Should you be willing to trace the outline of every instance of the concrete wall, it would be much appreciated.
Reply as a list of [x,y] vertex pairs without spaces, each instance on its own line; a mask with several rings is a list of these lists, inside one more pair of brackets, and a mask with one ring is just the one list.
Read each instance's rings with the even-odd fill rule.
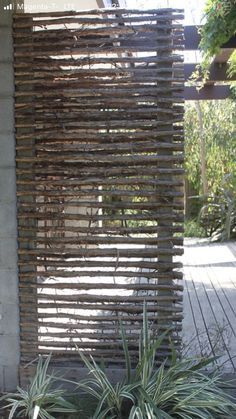
[[15,389],[18,382],[19,348],[19,323],[18,290],[17,251],[16,191],[15,170],[15,150],[14,127],[14,100],[13,53],[11,19],[11,12],[3,9],[10,1],[1,0],[0,7],[0,391],[7,391]]

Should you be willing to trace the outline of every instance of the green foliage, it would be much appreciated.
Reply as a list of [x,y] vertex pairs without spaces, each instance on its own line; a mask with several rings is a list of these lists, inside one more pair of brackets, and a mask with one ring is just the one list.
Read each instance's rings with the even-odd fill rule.
[[228,73],[229,77],[232,77],[235,73],[236,75],[236,50],[234,50],[230,57],[229,62],[229,68]]
[[[198,202],[195,198],[190,201],[197,206],[202,205],[199,219],[196,223],[200,225],[200,230],[204,229],[206,236],[213,236],[220,239],[230,239],[235,229],[235,192],[236,166],[236,134],[235,129],[236,103],[229,99],[224,101],[205,101],[200,104],[202,113],[203,125],[203,132],[205,144],[206,172],[208,187],[208,194],[203,197],[202,192],[201,165],[200,140],[200,135],[198,117],[194,104],[186,104],[185,121],[185,151],[186,157],[185,164],[186,174],[187,178],[194,190],[194,195],[198,196]],[[187,223],[185,235],[190,236],[197,225],[193,221],[193,225]]]
[[16,393],[10,393],[1,398],[7,402],[5,409],[10,409],[9,419],[20,417],[32,419],[53,419],[56,417],[51,415],[51,413],[56,414],[67,413],[67,414],[75,412],[76,410],[72,404],[65,400],[63,396],[64,391],[60,389],[54,389],[53,386],[57,380],[48,374],[48,368],[51,357],[49,355],[45,361],[40,355],[37,366],[36,373],[27,390],[23,390],[19,386]]
[[[236,173],[236,162],[235,158],[236,152],[236,139],[235,126],[236,104],[229,99],[224,101],[205,101],[201,103],[201,107],[203,116],[203,125],[206,148],[207,178],[210,194],[217,194],[222,186],[223,177],[231,173]],[[187,103],[185,114],[185,144],[186,162],[185,160],[186,176],[200,196],[201,193],[200,155],[199,125],[197,117],[197,113],[194,104]]]
[[[229,99],[224,101],[205,101],[201,103],[201,107],[203,116],[203,125],[206,148],[207,174],[207,178],[210,192],[217,193],[222,184],[222,180],[224,176],[230,173],[236,173],[236,167],[235,154],[236,150],[235,131],[235,126],[236,104]],[[200,192],[201,185],[200,172],[200,152],[199,129],[197,114],[194,104],[187,103],[185,113],[185,148],[186,158],[185,165],[187,178],[193,184],[194,188]]]
[[156,354],[166,336],[166,332],[157,339],[151,336],[148,324],[146,307],[144,307],[142,332],[140,336],[139,348],[139,361],[132,371],[127,341],[122,327],[121,332],[126,364],[126,375],[123,381],[113,385],[106,374],[90,356],[90,361],[80,351],[80,356],[87,367],[91,377],[77,384],[77,387],[96,399],[98,403],[93,419],[168,419],[177,418],[188,419],[203,418],[201,419],[234,418],[236,414],[236,406],[234,400],[225,394],[220,387],[220,378],[218,374],[205,375],[202,370],[213,363],[216,359],[191,359],[179,360],[174,349],[172,351],[172,358],[169,367],[165,361],[158,368],[156,362]]
[[[205,16],[206,21],[201,30],[201,38],[200,47],[203,53],[203,61],[201,65],[203,71],[207,71],[211,62],[213,56],[219,53],[220,47],[230,39],[236,32],[236,0],[207,0],[205,8]],[[236,55],[232,54],[230,59],[231,65],[231,74],[235,71],[236,61]]]
[[[88,404],[84,403],[84,411],[78,412],[73,405],[63,398],[63,390],[51,388],[59,378],[48,375],[49,357],[44,361],[40,356],[35,376],[26,392],[19,388],[17,394],[9,394],[4,397],[8,403],[7,407],[10,411],[9,419],[19,417],[34,419],[52,419],[61,417],[62,413],[73,413],[77,411],[75,418],[112,419],[195,419],[199,418],[206,419],[234,418],[236,414],[236,407],[235,400],[224,393],[220,387],[220,376],[214,373],[205,375],[202,370],[214,363],[216,359],[189,359],[179,360],[173,347],[169,366],[165,361],[158,367],[156,361],[157,352],[169,332],[164,333],[158,338],[152,337],[148,324],[146,304],[144,305],[143,318],[143,327],[140,335],[139,348],[139,359],[135,368],[131,370],[131,359],[128,346],[128,342],[121,324],[121,332],[126,368],[126,374],[123,380],[114,385],[110,381],[105,371],[96,363],[91,356],[89,361],[81,351],[80,355],[89,372],[90,377],[75,384],[80,391],[79,396],[81,402],[81,389],[84,393]],[[96,406],[91,417],[86,413],[96,400]]]
[[228,240],[236,235],[236,171],[235,174],[231,174],[224,177],[221,188],[219,188],[218,192],[207,197],[207,202],[202,207],[199,216],[199,221],[202,229],[204,229],[207,236],[222,240]]
[[82,359],[84,363],[88,369],[93,378],[86,379],[78,384],[78,387],[95,398],[98,402],[96,410],[94,414],[94,418],[98,419],[102,419],[106,417],[113,418],[122,418],[122,411],[125,401],[130,400],[133,404],[135,400],[132,391],[136,384],[117,383],[117,384],[113,386],[106,375],[106,374],[98,364],[94,360],[91,356],[91,362],[84,356],[82,352],[79,352]]
[[206,233],[204,228],[200,224],[198,220],[191,219],[185,221],[184,230],[184,237],[196,237],[201,238],[206,237]]

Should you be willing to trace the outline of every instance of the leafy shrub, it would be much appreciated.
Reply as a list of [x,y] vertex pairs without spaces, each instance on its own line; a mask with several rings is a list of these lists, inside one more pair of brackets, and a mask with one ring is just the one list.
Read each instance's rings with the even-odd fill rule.
[[[203,128],[206,152],[205,158],[206,160],[206,171],[209,193],[214,194],[218,193],[226,176],[231,173],[236,173],[236,162],[235,158],[236,148],[235,118],[236,114],[236,103],[229,99],[222,101],[202,101],[201,106]],[[186,102],[185,111],[185,152],[186,156],[185,161],[186,176],[189,182],[192,186],[194,190],[194,195],[202,195],[201,163],[200,140],[200,133],[198,115],[194,103]]]
[[[234,35],[236,31],[235,27],[236,15],[236,7],[235,0],[207,0],[205,7],[205,23],[201,29],[201,38],[200,47],[203,53],[203,61],[202,66],[205,71],[209,68],[211,61],[212,57],[220,52],[221,46],[225,43]],[[230,68],[232,74],[235,70],[236,55],[232,53],[230,60],[231,67]]]
[[187,237],[197,237],[199,238],[206,237],[206,234],[204,229],[197,220],[191,219],[185,221],[185,225],[184,236]]
[[207,197],[207,201],[202,207],[199,216],[199,222],[201,226],[205,231],[207,236],[215,238],[219,240],[228,240],[232,238],[236,233],[236,175],[232,176],[232,174],[224,177],[221,188],[219,188],[218,193],[212,194]]

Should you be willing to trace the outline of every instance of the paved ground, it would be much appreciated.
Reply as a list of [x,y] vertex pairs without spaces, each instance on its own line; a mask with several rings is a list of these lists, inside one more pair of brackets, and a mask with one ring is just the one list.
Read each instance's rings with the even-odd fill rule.
[[185,350],[193,355],[221,355],[219,362],[223,367],[225,372],[236,372],[236,242],[210,244],[205,240],[185,239],[185,245],[184,266],[185,280],[184,303],[184,314],[183,331]]

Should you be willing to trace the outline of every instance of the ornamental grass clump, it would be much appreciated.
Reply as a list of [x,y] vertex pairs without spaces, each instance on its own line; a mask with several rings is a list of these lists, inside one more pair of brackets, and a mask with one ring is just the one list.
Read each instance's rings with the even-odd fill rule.
[[58,418],[60,414],[64,413],[68,414],[76,412],[76,408],[63,397],[65,392],[62,389],[54,388],[57,378],[48,374],[48,369],[51,357],[49,355],[45,360],[40,355],[35,375],[27,389],[25,390],[17,386],[17,393],[9,393],[1,398],[6,401],[5,409],[9,410],[9,419],[13,418],[46,419],[51,419]]
[[[131,358],[124,329],[121,323],[120,330],[126,367],[124,379],[115,384],[111,382],[104,368],[98,365],[91,355],[89,359],[77,348],[84,365],[88,368],[89,377],[76,383],[65,379],[59,379],[75,384],[75,391],[73,397],[73,404],[64,398],[65,391],[54,387],[59,378],[47,373],[50,360],[50,356],[44,361],[40,356],[35,376],[27,390],[18,389],[17,393],[9,394],[3,397],[7,403],[6,408],[10,411],[8,419],[20,417],[34,419],[50,419],[61,418],[63,413],[75,419],[195,419],[219,419],[236,417],[236,401],[222,390],[221,376],[216,372],[206,373],[206,368],[210,366],[214,368],[215,358],[207,359],[179,359],[173,346],[171,358],[157,365],[158,352],[163,342],[167,338],[168,330],[155,339],[149,331],[146,305],[144,305],[143,316],[143,325],[139,341],[139,358],[135,368],[131,364]],[[75,404],[80,405],[83,397],[89,401],[80,409],[76,408]]]
[[135,368],[131,368],[131,359],[126,338],[123,327],[121,325],[121,334],[126,365],[126,372],[124,380],[114,385],[110,381],[106,373],[95,361],[91,355],[90,360],[79,350],[80,355],[89,372],[89,378],[77,383],[77,387],[97,401],[97,407],[91,418],[96,419],[170,419],[174,418],[189,419],[199,418],[203,419],[236,418],[236,401],[221,390],[221,378],[219,373],[206,374],[204,370],[215,362],[215,358],[209,359],[178,359],[176,352],[173,347],[169,366],[165,361],[158,367],[156,360],[158,351],[163,341],[167,336],[167,332],[161,335],[158,339],[152,338],[148,327],[147,310],[144,306],[143,319],[143,326],[139,344],[139,359]]

